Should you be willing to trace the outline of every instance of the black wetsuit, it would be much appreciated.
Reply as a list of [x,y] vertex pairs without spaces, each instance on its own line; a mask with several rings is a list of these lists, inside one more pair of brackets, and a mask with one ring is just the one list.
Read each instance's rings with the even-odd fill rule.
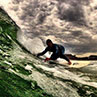
[[55,60],[60,57],[61,58],[62,58],[69,62],[69,60],[64,54],[65,49],[64,48],[62,45],[57,44],[53,44],[53,46],[51,47],[47,46],[49,47],[46,47],[46,48],[43,52],[38,54],[38,56],[44,55],[47,51],[53,52],[53,53],[50,58],[51,60]]

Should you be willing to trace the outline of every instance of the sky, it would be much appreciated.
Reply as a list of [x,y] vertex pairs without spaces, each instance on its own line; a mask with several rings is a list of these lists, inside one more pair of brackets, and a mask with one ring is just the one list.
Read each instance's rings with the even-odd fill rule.
[[41,39],[45,41],[45,39],[50,38],[56,42],[64,45],[69,53],[72,53],[80,55],[84,55],[84,56],[92,54],[97,54],[97,30],[96,32],[97,24],[97,0],[0,0],[0,6],[2,6],[16,23],[17,23],[24,33],[29,39],[31,39],[35,37],[39,37]]

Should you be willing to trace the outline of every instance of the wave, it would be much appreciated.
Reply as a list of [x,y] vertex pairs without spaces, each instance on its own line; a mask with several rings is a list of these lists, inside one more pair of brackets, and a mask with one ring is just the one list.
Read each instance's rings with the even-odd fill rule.
[[[0,45],[0,79],[3,79],[1,80],[0,81],[0,96],[3,97],[7,95],[16,97],[17,96],[25,97],[29,97],[29,94],[32,97],[54,97],[89,97],[89,96],[93,97],[97,97],[97,83],[96,76],[97,78],[96,67],[96,62],[92,63],[90,63],[94,65],[89,65],[82,68],[76,69],[78,68],[72,68],[65,65],[61,65],[57,63],[54,64],[44,63],[44,61],[34,56],[23,47],[17,40],[17,31],[20,30],[18,26],[8,17],[4,11],[0,9]],[[91,72],[93,71],[94,73]],[[6,87],[6,91],[5,89]],[[45,89],[45,93],[44,91]]]

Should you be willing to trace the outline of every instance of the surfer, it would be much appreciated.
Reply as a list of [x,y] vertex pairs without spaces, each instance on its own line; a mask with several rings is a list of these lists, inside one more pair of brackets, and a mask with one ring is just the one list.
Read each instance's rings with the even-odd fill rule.
[[55,44],[49,39],[47,39],[46,42],[47,46],[43,52],[37,54],[37,57],[44,55],[47,51],[53,52],[50,58],[46,58],[45,61],[45,62],[51,60],[56,60],[57,58],[61,58],[65,59],[68,63],[70,66],[71,62],[70,60],[64,53],[65,49],[62,45],[56,44]]

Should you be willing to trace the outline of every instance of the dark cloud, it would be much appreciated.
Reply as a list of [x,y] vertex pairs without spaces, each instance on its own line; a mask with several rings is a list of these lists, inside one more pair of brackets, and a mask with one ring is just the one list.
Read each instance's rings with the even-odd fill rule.
[[66,20],[74,23],[81,24],[85,24],[85,22],[83,10],[82,6],[79,0],[75,0],[73,1],[69,0],[64,2],[59,2],[58,9],[59,10],[58,13],[60,19],[62,20]]
[[25,1],[23,0],[12,0],[12,3],[15,4],[20,4],[18,3]]
[[[72,50],[72,52],[79,54],[89,53],[93,53],[97,52],[97,42],[94,42],[92,39],[91,41],[87,43],[85,41],[84,44],[69,44],[69,45]],[[89,41],[89,40],[88,39],[88,41]]]
[[81,35],[85,32],[79,31],[72,31],[72,33],[71,34],[75,37],[83,36]]

